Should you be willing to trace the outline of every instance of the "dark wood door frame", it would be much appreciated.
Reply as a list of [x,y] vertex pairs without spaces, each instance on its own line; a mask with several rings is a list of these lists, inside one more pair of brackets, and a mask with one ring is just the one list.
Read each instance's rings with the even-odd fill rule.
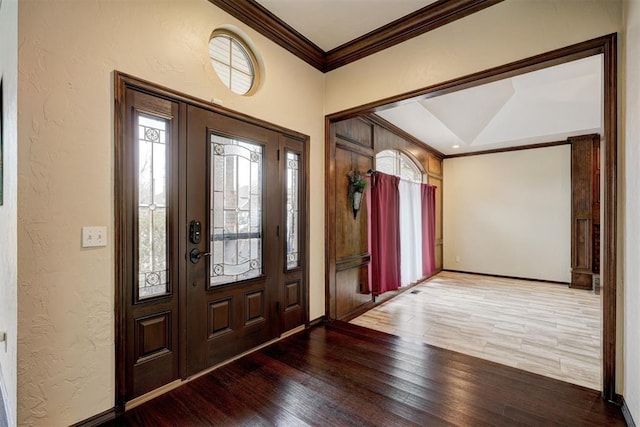
[[[325,187],[325,222],[330,216],[328,210],[331,201],[335,196],[332,192],[329,180],[334,172],[329,152],[331,142],[330,131],[333,123],[371,113],[412,101],[426,99],[465,89],[595,55],[602,54],[604,59],[603,80],[604,114],[604,130],[602,145],[604,152],[604,184],[602,241],[603,257],[601,264],[601,275],[603,306],[602,341],[602,397],[609,401],[616,401],[616,309],[617,287],[617,226],[616,222],[617,208],[617,77],[617,34],[614,33],[600,37],[455,79],[332,114],[325,117],[326,182]],[[332,267],[329,261],[329,249],[326,247],[326,275],[325,280],[326,292],[329,292],[329,279]],[[332,224],[326,222],[327,242]]]
[[[205,101],[118,71],[114,71],[114,201],[115,223],[114,235],[115,257],[115,290],[114,294],[115,308],[115,414],[123,413],[125,409],[127,391],[125,373],[126,361],[126,309],[129,296],[125,291],[128,270],[124,259],[129,243],[123,228],[125,211],[126,184],[123,175],[129,167],[123,148],[127,142],[126,127],[125,95],[128,89],[176,102],[181,105],[177,115],[181,123],[186,123],[186,106],[190,105],[275,132],[280,133],[282,138],[303,144],[302,154],[304,169],[302,180],[305,195],[300,207],[306,212],[310,211],[309,170],[310,136],[237,112],[210,103]],[[301,299],[304,306],[302,316],[303,324],[309,327],[309,245],[305,243],[300,247],[303,266],[298,272],[302,277],[303,286]],[[185,310],[181,310],[179,317],[180,332],[179,345],[179,371],[181,379],[187,379],[186,352],[187,344],[184,332],[187,320]],[[181,203],[177,210],[179,224],[184,225],[180,229],[178,253],[186,255],[187,221],[185,204]],[[302,219],[301,228],[301,240],[308,243],[310,229],[309,216],[305,214]],[[186,287],[181,285],[177,295],[182,302],[186,301]],[[179,128],[179,138],[186,139],[186,125]],[[178,191],[182,192],[186,191],[186,181],[181,178]],[[177,274],[182,278],[187,274],[182,263]],[[180,157],[185,160],[186,154],[180,151]]]

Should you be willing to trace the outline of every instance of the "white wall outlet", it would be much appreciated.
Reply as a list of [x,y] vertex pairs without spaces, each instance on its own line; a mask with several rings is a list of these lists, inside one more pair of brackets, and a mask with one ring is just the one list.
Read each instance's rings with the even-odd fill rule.
[[107,246],[107,226],[87,226],[82,228],[82,247],[86,248],[89,247],[102,247]]
[[460,262],[461,260],[461,258],[458,254],[455,258],[456,263],[457,262]]

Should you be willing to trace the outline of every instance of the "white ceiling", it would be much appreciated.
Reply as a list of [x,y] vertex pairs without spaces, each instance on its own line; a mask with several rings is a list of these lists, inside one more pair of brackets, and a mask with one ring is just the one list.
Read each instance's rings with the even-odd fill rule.
[[602,133],[603,120],[602,71],[602,54],[591,57],[436,97],[410,103],[378,112],[380,116],[446,155],[456,154],[564,140],[570,136],[592,133]]
[[[603,111],[602,56],[588,58],[441,96],[408,103],[378,112],[380,116],[446,155],[457,154],[564,140],[568,137],[588,133],[602,133]],[[328,51],[434,2],[436,0],[256,0],[262,5],[322,49]]]
[[258,0],[256,1],[326,52],[395,20],[435,2],[437,0]]

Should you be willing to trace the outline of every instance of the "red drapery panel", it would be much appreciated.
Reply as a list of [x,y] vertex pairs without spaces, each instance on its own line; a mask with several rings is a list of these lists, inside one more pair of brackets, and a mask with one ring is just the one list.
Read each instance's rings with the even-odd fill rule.
[[371,178],[371,220],[370,224],[371,250],[371,290],[375,296],[385,292],[398,289],[401,283],[400,270],[400,242],[399,219],[399,197],[398,186],[400,177],[375,172]]
[[422,218],[422,267],[424,276],[429,276],[436,270],[435,261],[435,231],[436,226],[435,221],[436,216],[435,207],[435,198],[436,186],[425,184],[421,184]]

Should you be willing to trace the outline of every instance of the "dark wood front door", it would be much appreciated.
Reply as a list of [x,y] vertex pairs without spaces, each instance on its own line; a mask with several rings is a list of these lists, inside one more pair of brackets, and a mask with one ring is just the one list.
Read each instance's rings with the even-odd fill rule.
[[191,375],[278,336],[279,331],[277,310],[279,271],[279,230],[282,199],[278,173],[279,133],[195,107],[188,108],[189,125],[187,136],[187,213],[189,232],[187,247],[187,374]]
[[307,195],[308,139],[302,135],[220,108],[209,108],[206,104],[117,73],[116,167],[117,311],[116,317],[118,405],[180,378],[186,378],[268,341],[308,321],[307,282],[308,199]]

